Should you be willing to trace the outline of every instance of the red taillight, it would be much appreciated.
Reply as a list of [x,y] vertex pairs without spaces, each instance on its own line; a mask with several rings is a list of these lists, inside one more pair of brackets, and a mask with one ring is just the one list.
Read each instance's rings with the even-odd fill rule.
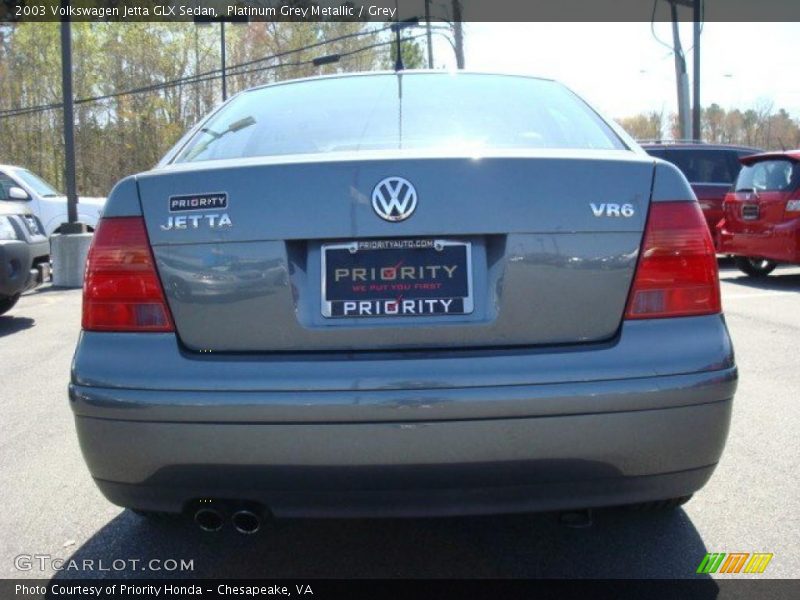
[[115,217],[102,219],[95,233],[88,256],[83,291],[83,314],[82,325],[85,330],[100,331],[174,332],[172,321],[156,271],[143,219],[139,217]]
[[654,202],[650,208],[640,258],[631,291],[626,312],[626,319],[642,319],[713,314],[721,311],[718,271],[713,243],[709,231],[698,204],[694,202]]
[[[785,210],[786,213],[796,213],[800,212],[800,185],[794,189],[787,199]],[[796,215],[791,215],[792,217],[796,217]]]

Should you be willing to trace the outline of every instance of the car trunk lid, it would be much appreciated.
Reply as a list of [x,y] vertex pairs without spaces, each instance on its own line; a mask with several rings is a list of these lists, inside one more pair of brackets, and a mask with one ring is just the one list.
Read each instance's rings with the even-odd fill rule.
[[[653,182],[653,160],[627,151],[529,151],[466,157],[379,152],[319,157],[283,157],[195,163],[156,170],[139,177],[138,184],[148,234],[179,338],[188,349],[206,352],[273,352],[534,345],[596,342],[612,337],[619,328],[636,263]],[[427,269],[425,277],[402,282],[417,287],[393,289],[391,295],[402,299],[417,298],[433,273],[467,255],[470,262],[458,264],[469,272],[470,302],[457,314],[325,315],[326,294],[333,293],[324,281],[323,258],[333,256],[327,246],[395,242],[431,244],[427,256],[408,249],[382,255],[356,249],[353,260],[373,261],[378,280],[385,261],[397,259],[403,266]],[[401,176],[415,186],[418,205],[410,218],[393,223],[377,216],[371,197],[377,183],[389,176]],[[181,209],[174,199],[206,198],[205,206]],[[384,285],[386,281],[352,281],[353,286]],[[462,257],[435,253],[449,246]],[[347,254],[340,254],[339,269],[348,269]],[[463,291],[442,289],[442,294],[463,295]]]

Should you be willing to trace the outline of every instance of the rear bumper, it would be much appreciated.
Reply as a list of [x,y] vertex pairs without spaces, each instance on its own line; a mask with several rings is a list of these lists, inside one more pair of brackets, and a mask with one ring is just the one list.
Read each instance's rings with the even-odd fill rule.
[[[178,512],[202,498],[260,503],[278,516],[435,515],[548,510],[613,505],[682,496],[696,491],[707,481],[724,448],[737,379],[730,343],[721,316],[625,324],[618,340],[610,344],[553,351],[451,352],[387,360],[383,354],[327,360],[317,357],[197,357],[171,353],[165,335],[83,334],[76,355],[70,396],[81,446],[89,469],[103,493],[114,503],[144,509]],[[126,370],[130,362],[149,378],[151,390],[128,385],[136,374]],[[180,363],[183,382],[169,380]],[[206,366],[192,379],[192,365],[198,361]],[[136,351],[142,343],[161,356]],[[217,368],[216,389],[207,380]],[[637,344],[641,335],[650,340],[649,346]],[[629,358],[614,371],[611,362]],[[109,385],[114,377],[124,385]]]
[[701,487],[710,476],[724,446],[730,418],[731,400],[690,407],[589,415],[451,422],[331,424],[207,424],[130,422],[78,417],[76,423],[84,454],[100,490],[114,503],[143,509],[180,512],[201,498],[261,504],[277,516],[420,516],[549,510],[614,505],[688,495]]
[[49,279],[49,265],[38,266],[35,260],[41,256],[47,257],[46,240],[43,246],[39,244],[30,244],[24,241],[11,240],[13,241],[0,241],[0,297],[7,297],[14,296],[34,288]]
[[716,238],[716,227],[717,225],[723,217],[722,202],[721,200],[701,200],[699,202],[705,219],[713,238]]
[[[94,479],[95,483],[107,499],[116,505],[160,512],[189,512],[201,505],[197,500],[186,502],[187,497],[210,499],[223,511],[229,511],[238,506],[255,506],[279,518],[364,518],[437,517],[557,511],[610,507],[687,496],[702,488],[713,474],[713,466],[677,472],[646,476],[586,477],[582,472],[579,478],[561,481],[544,481],[538,476],[534,484],[482,485],[472,481],[469,486],[463,480],[451,487],[418,486],[411,487],[407,478],[400,476],[399,481],[406,487],[390,489],[370,489],[351,485],[349,489],[279,490],[253,489],[250,477],[247,488],[240,483],[230,487],[205,487],[196,481],[186,486],[165,485],[158,483],[133,485]],[[351,479],[357,479],[360,486],[369,486],[371,482],[360,473],[352,473]],[[305,473],[308,481],[320,481],[320,473]],[[485,472],[495,472],[501,465],[484,465]],[[431,472],[427,479],[439,478]]]
[[762,233],[743,233],[732,231],[725,221],[721,222],[717,230],[717,249],[719,253],[740,256],[766,258],[779,262],[800,263],[800,218],[783,223],[777,224]]

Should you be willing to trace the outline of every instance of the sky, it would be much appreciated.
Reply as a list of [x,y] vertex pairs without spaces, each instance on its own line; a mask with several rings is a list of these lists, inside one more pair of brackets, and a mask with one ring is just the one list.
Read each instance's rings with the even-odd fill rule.
[[[668,114],[677,111],[674,62],[671,50],[654,39],[649,22],[627,23],[465,23],[466,69],[482,71],[497,71],[541,76],[559,80],[578,93],[608,117],[619,118],[654,110]],[[705,106],[715,102],[724,108],[751,108],[760,103],[774,103],[774,109],[785,108],[794,118],[800,118],[800,59],[797,51],[800,23],[735,23],[709,22],[704,24],[701,40],[701,103]],[[435,35],[434,57],[436,66],[454,67],[453,51],[446,41]],[[671,23],[655,23],[655,33],[663,42],[672,43]],[[692,47],[692,23],[681,23],[681,38],[685,52]],[[693,76],[691,52],[686,52],[690,84]]]

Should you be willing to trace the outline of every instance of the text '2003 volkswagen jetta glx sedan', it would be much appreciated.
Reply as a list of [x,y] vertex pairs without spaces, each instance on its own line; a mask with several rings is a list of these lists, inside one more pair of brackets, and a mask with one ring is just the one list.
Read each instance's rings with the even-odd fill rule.
[[561,509],[684,499],[706,483],[724,447],[737,378],[732,349],[721,310],[717,269],[710,235],[691,189],[676,167],[649,156],[559,83],[517,76],[407,72],[321,78],[271,85],[238,94],[187,135],[154,170],[122,180],[112,192],[89,254],[84,293],[83,328],[74,361],[70,394],[83,453],[95,480],[110,501],[143,511],[196,512],[209,529],[221,524],[218,512],[240,506],[277,515],[431,515]]

